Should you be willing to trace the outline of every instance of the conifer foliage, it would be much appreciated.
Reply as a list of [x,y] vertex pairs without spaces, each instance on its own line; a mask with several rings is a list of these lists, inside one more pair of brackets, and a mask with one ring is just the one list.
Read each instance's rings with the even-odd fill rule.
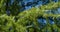
[[0,32],[60,32],[60,0],[45,0],[47,1],[41,0],[35,0],[37,1],[29,0],[31,1],[27,0],[26,1],[24,0],[0,0]]

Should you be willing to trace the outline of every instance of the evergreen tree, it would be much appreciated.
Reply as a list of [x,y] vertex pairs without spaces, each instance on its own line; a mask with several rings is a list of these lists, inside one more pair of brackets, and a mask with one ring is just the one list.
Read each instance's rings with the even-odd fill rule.
[[[37,3],[35,2],[31,3],[31,4],[29,4],[30,2],[29,3],[25,5],[23,2],[25,0],[0,0],[0,32],[60,32],[60,24],[59,26],[60,22],[60,0],[56,1],[57,0],[52,1],[54,0],[47,0],[47,2],[46,2],[43,0],[39,0],[36,2],[42,1],[45,3],[43,4],[42,5],[37,7],[38,8],[34,7],[37,5],[33,6],[34,3]],[[25,10],[26,5],[28,5],[28,6],[31,5],[32,4],[32,8],[27,10]],[[12,1],[12,2],[11,3],[11,1]],[[24,11],[23,12],[23,10],[24,10]]]

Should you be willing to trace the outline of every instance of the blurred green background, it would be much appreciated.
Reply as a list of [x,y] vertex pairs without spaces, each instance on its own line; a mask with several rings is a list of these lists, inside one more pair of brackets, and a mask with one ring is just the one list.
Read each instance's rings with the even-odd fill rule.
[[0,0],[0,32],[60,32],[60,0]]

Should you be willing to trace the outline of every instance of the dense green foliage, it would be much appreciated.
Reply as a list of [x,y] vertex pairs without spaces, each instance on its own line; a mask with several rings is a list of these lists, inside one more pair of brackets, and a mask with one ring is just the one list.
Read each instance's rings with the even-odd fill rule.
[[[60,25],[59,24],[60,24],[60,14],[58,13],[56,14],[56,13],[53,13],[48,11],[52,11],[55,12],[55,10],[58,11],[58,8],[60,8],[60,1],[59,2],[56,2],[57,3],[53,2],[52,1],[46,5],[43,5],[37,8],[36,7],[32,7],[31,9],[20,12],[20,11],[18,11],[20,8],[23,8],[20,6],[18,5],[17,1],[15,1],[15,3],[13,3],[13,5],[7,7],[7,5],[5,5],[5,4],[8,4],[6,3],[7,2],[7,0],[0,0],[0,32],[60,32]],[[46,20],[46,23],[45,26],[43,25],[38,22],[38,18],[42,17],[43,18]],[[49,17],[51,17],[51,18],[54,21],[54,24],[51,25],[49,22]],[[9,15],[6,13],[7,10],[10,10],[11,14]],[[4,3],[5,3],[5,4]]]

